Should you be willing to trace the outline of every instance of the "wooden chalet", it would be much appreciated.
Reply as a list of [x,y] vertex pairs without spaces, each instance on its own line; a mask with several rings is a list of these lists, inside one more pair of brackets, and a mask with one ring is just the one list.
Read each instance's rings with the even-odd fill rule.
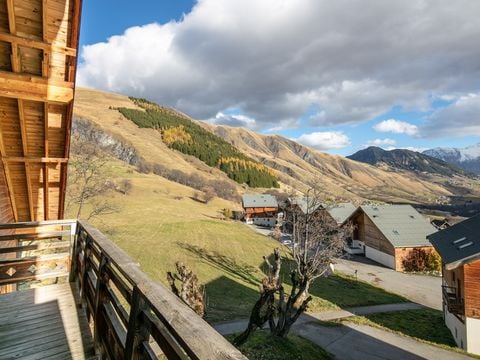
[[442,288],[444,317],[446,325],[451,331],[456,342],[459,347],[471,353],[480,355],[480,214],[429,236],[429,239],[442,258],[442,267],[443,281]]
[[162,352],[168,359],[246,359],[241,353],[167,289],[144,274],[137,263],[97,230],[83,221],[63,220],[67,171],[81,9],[81,0],[0,0],[0,290],[0,359],[157,359]]
[[305,215],[310,215],[313,217],[311,218],[324,216],[328,219],[334,221],[339,227],[348,218],[352,215],[356,208],[352,203],[341,203],[328,205],[321,202],[314,198],[309,200],[305,197],[288,198],[285,205],[284,225],[283,227],[285,232],[290,233],[293,231],[293,221],[292,217],[294,212]]
[[365,205],[358,208],[344,223],[351,222],[354,226],[354,235],[346,251],[351,253],[363,255],[383,265],[398,271],[404,271],[403,262],[414,248],[418,248],[428,251],[433,251],[433,248],[426,236],[437,231],[436,228],[410,205]]
[[264,226],[272,227],[276,224],[277,218],[278,209],[279,209],[277,200],[275,196],[267,194],[260,195],[242,195],[242,206],[244,210],[244,218],[246,223],[254,224]]

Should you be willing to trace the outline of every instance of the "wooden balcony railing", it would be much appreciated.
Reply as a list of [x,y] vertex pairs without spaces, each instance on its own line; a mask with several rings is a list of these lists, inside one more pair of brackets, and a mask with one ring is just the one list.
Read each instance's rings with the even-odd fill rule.
[[76,224],[76,220],[62,220],[60,221],[51,221],[5,224],[0,224],[0,286],[14,285],[27,282],[51,279],[55,281],[69,276],[71,253]]
[[247,359],[242,354],[200,317],[164,286],[151,280],[140,268],[139,264],[113,243],[99,231],[88,224],[80,221],[63,220],[32,223],[0,224],[0,242],[9,242],[7,247],[0,248],[0,254],[10,254],[8,258],[0,257],[0,285],[23,283],[34,280],[69,278],[70,282],[78,284],[82,306],[85,310],[93,331],[94,344],[97,352],[102,359]]
[[458,296],[457,290],[455,287],[444,285],[442,287],[443,301],[447,308],[450,313],[458,315],[464,315],[464,300]]

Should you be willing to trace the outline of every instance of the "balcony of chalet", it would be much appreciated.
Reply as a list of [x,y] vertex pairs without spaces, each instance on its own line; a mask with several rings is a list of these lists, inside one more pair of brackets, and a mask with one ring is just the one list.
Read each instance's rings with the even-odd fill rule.
[[450,313],[460,316],[464,316],[465,312],[464,299],[460,297],[456,287],[444,285],[442,285],[443,302],[447,308]]
[[1,247],[0,252],[4,256],[0,261],[0,284],[4,290],[7,286],[11,292],[0,295],[0,359],[237,359],[246,359],[243,355],[167,288],[151,280],[141,269],[138,263],[119,248],[98,230],[81,221],[69,220],[0,224],[0,243],[15,242],[15,246]]

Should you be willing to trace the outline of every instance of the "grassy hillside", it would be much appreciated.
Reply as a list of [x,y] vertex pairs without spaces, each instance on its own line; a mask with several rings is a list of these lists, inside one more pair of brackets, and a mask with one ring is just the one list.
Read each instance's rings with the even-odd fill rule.
[[[207,317],[208,321],[217,321],[248,317],[252,305],[257,299],[259,282],[264,276],[262,271],[265,267],[262,256],[270,254],[279,243],[270,238],[258,234],[240,222],[220,220],[220,211],[224,208],[238,209],[238,204],[216,198],[207,204],[193,200],[194,191],[190,188],[178,184],[152,174],[141,174],[118,160],[111,160],[104,169],[111,181],[118,183],[128,178],[134,186],[128,196],[115,191],[104,196],[118,209],[116,213],[91,221],[121,247],[140,262],[142,269],[155,280],[166,283],[166,272],[172,270],[176,261],[182,261],[196,272],[200,280],[205,283],[208,302]],[[403,299],[367,284],[341,275],[336,275],[319,281],[310,289],[314,297],[310,311],[316,311],[344,306],[352,306],[403,301]],[[284,278],[288,280],[289,262],[285,258]]]
[[278,187],[278,183],[274,171],[243,154],[230,144],[212,133],[207,131],[196,123],[170,110],[161,107],[144,99],[130,98],[135,104],[141,107],[146,111],[122,107],[118,109],[121,114],[133,122],[141,128],[151,128],[161,130],[163,140],[168,146],[185,154],[194,156],[210,166],[215,167],[226,173],[228,177],[241,184],[245,183],[251,187],[261,187],[265,188]]

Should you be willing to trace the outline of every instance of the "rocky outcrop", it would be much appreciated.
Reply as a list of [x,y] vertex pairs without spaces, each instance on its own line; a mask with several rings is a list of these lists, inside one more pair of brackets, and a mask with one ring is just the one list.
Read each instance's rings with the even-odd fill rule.
[[109,153],[114,157],[131,165],[137,165],[140,158],[134,147],[123,140],[115,137],[109,134],[102,129],[85,119],[74,117],[72,124],[72,134],[78,136],[83,140],[96,144],[103,150]]

